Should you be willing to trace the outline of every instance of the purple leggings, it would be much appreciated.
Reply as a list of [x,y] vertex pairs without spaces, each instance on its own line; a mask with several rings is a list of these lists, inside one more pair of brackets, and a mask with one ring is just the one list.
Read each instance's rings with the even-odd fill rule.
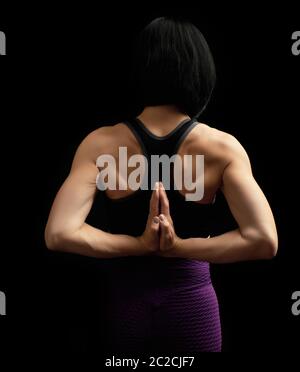
[[[111,287],[108,305],[108,321],[109,344],[111,350],[117,352],[133,353],[138,352],[165,352],[180,353],[217,352],[221,351],[221,331],[218,301],[210,279],[209,267],[207,263],[196,261],[176,259],[164,265],[166,261],[152,265],[131,266],[129,270],[120,270],[114,273],[115,277],[114,283]],[[120,280],[115,280],[117,275]]]

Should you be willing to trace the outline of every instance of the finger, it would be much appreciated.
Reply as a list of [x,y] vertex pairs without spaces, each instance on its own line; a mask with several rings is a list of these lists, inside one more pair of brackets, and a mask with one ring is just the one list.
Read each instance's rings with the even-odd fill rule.
[[159,193],[160,200],[161,204],[161,213],[167,216],[170,216],[169,203],[169,201],[164,187],[162,182],[160,182]]
[[152,230],[157,231],[159,230],[159,223],[160,221],[158,216],[154,216],[156,217],[152,218],[151,222],[151,226]]
[[168,234],[170,229],[170,224],[167,218],[162,214],[159,215],[159,220],[162,234]]
[[150,201],[150,206],[149,217],[153,219],[153,218],[159,214],[159,184],[160,183],[156,182],[155,187],[152,193]]
[[162,182],[161,181],[159,186],[160,192],[160,199],[161,209],[161,213],[165,215],[169,222],[173,225],[173,221],[171,215],[170,216],[169,200],[166,192]]
[[161,214],[159,217],[160,223],[160,233],[162,249],[165,249],[169,244],[172,239],[171,226],[169,222],[165,216]]

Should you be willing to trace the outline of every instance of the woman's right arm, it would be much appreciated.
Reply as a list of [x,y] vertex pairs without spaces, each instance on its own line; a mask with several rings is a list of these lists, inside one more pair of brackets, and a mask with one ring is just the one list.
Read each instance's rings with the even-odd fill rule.
[[[148,254],[154,251],[158,248],[156,242],[150,239],[158,234],[154,232],[159,228],[153,221],[153,217],[158,214],[158,192],[154,191],[151,199],[149,217],[145,232],[141,237],[133,237],[128,235],[114,234],[108,233],[92,226],[85,222],[87,216],[92,206],[97,191],[96,184],[96,177],[98,173],[98,169],[95,162],[100,140],[99,135],[96,131],[88,135],[78,148],[73,161],[70,173],[58,192],[53,203],[45,230],[45,239],[48,249],[55,250],[100,258],[109,258],[121,256],[142,255]],[[127,218],[133,218],[131,215]]]

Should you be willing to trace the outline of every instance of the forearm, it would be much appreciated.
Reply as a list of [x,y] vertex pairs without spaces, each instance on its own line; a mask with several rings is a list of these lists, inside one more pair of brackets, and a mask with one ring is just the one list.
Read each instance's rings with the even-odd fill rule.
[[272,258],[274,255],[274,248],[272,242],[268,239],[260,237],[246,237],[242,235],[238,229],[212,238],[197,238],[179,239],[174,249],[169,256],[193,259],[215,263],[229,263],[241,261]]
[[108,233],[84,223],[81,228],[74,231],[64,232],[56,234],[46,232],[45,236],[47,245],[50,250],[54,250],[82,255],[91,257],[102,258],[109,258],[125,256],[136,256],[145,254],[148,252],[143,251],[139,237],[134,237],[127,235]]

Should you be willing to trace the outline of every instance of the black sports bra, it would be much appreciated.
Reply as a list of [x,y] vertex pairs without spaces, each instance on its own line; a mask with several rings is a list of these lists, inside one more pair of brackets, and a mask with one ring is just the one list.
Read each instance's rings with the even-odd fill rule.
[[[106,208],[108,229],[111,233],[126,234],[134,236],[141,235],[145,228],[149,210],[149,203],[155,179],[151,179],[151,155],[166,155],[170,157],[176,154],[181,144],[188,134],[196,125],[201,125],[195,118],[183,120],[169,133],[165,136],[157,136],[148,130],[148,128],[137,118],[133,118],[124,122],[135,136],[141,147],[143,154],[148,161],[148,189],[142,189],[141,187],[129,195],[116,199],[111,199],[105,194],[104,198]],[[195,237],[208,237],[211,233],[211,226],[213,219],[214,203],[206,204],[196,203],[192,201],[186,201],[185,197],[177,190],[174,187],[174,182],[171,172],[170,177],[170,188],[166,190],[170,203],[170,211],[174,224],[177,235],[182,238]],[[159,174],[157,181],[161,181],[161,171]]]

